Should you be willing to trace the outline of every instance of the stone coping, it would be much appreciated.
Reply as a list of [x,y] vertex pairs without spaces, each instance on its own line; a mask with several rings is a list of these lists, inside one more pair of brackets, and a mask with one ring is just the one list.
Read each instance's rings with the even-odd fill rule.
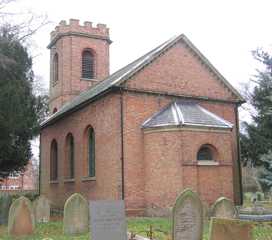
[[75,179],[73,178],[71,179],[64,179],[64,183],[74,183],[75,181]]
[[197,162],[197,165],[204,166],[215,166],[219,165],[219,162],[215,161],[205,160],[201,160]]
[[96,181],[96,177],[83,177],[82,176],[81,181],[85,182],[83,181]]

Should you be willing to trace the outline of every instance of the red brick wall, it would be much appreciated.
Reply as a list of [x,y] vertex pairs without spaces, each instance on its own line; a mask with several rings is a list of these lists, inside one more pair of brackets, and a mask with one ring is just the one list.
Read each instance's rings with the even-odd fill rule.
[[[41,154],[41,167],[42,171],[41,180],[41,192],[51,199],[55,205],[63,206],[64,202],[72,193],[77,192],[81,193],[88,199],[121,199],[121,183],[120,130],[120,104],[119,95],[111,94],[64,118],[53,125],[42,130],[41,135],[41,143],[42,147]],[[86,155],[84,155],[86,146],[84,135],[85,128],[91,124],[95,132],[96,144],[95,152],[96,158],[96,181],[82,181],[82,177],[86,176]],[[65,139],[68,133],[72,133],[74,138],[75,152],[75,182],[64,182],[65,164]],[[58,172],[59,178],[57,183],[50,183],[50,144],[53,139],[56,139],[58,144],[58,165],[59,163]]]
[[[145,199],[147,207],[156,206],[162,208],[173,206],[176,198],[185,188],[190,188],[198,192],[202,200],[211,205],[218,197],[223,196],[233,199],[232,165],[231,142],[231,136],[228,132],[224,133],[217,133],[212,131],[206,132],[186,130],[173,130],[171,131],[152,132],[145,131],[145,167],[146,179],[145,186],[146,192]],[[212,144],[218,151],[216,161],[220,165],[210,166],[201,166],[197,165],[197,153],[202,144]]]
[[[233,161],[237,161],[236,148],[236,138],[235,127],[231,132],[223,133],[195,131],[164,132],[144,133],[141,127],[142,123],[176,98],[170,97],[166,97],[155,95],[127,92],[124,96],[124,144],[125,172],[125,198],[128,209],[142,209],[153,205],[161,207],[167,207],[172,206],[177,195],[186,187],[191,187],[199,192],[203,200],[210,204],[217,199],[218,196],[225,195],[233,200]],[[209,143],[218,148],[220,165],[207,167],[205,166],[196,166],[196,154],[201,145]],[[235,124],[234,104],[199,101],[199,104],[221,117]],[[218,179],[218,174],[226,178]],[[207,173],[208,179],[204,178]]]
[[[75,36],[70,34],[70,32],[74,32],[88,34],[95,34],[95,35],[107,38],[109,37],[109,30],[103,25],[99,25],[95,28],[87,24],[84,26],[79,25],[78,20],[70,20],[69,25],[60,24],[52,34],[52,39],[62,33],[69,33],[68,35],[60,38],[51,49],[51,55],[50,59],[51,67],[50,102],[50,111],[52,112],[54,108],[58,109],[66,102],[70,100],[81,92],[85,90],[97,82],[93,81],[81,79],[81,57],[84,49],[92,49],[95,54],[95,70],[96,80],[101,80],[109,75],[109,43],[105,40],[81,36]],[[53,86],[52,81],[53,72],[52,71],[52,65],[53,59],[56,53],[58,53],[59,65],[59,79],[57,84]]]
[[202,96],[225,100],[235,100],[236,98],[217,78],[200,60],[195,54],[180,41],[175,46],[171,48],[154,61],[140,72],[130,79],[125,85],[130,88],[142,89],[147,90],[181,94],[189,96]]

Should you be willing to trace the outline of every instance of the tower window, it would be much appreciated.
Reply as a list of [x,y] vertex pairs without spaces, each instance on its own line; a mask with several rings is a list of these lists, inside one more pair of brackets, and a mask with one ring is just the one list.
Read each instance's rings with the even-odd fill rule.
[[95,70],[94,72],[95,65],[95,61],[93,52],[90,50],[84,50],[82,54],[82,78],[88,79],[92,79],[95,78]]
[[58,56],[57,52],[54,56],[53,61],[53,85],[55,85],[58,81],[58,74],[59,70],[58,63],[59,65],[58,60]]

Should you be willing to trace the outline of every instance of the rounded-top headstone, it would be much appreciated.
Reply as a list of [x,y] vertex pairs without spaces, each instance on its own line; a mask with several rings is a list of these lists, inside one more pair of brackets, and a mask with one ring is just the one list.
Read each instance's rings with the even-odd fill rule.
[[8,194],[4,194],[0,195],[0,225],[6,225],[8,223],[8,219],[9,209],[12,203],[12,197]]
[[24,236],[33,234],[35,227],[35,221],[32,206],[30,200],[24,197],[19,197],[21,198],[16,199],[12,204],[9,211],[8,226],[8,231],[9,235],[16,236]]
[[238,218],[238,212],[232,201],[230,199],[223,197],[218,198],[212,207],[212,216],[218,218],[226,218],[233,219]]
[[35,217],[36,222],[42,223],[40,222],[46,223],[44,222],[49,222],[50,218],[50,203],[48,199],[44,196],[40,195],[34,202],[33,205]]
[[202,204],[198,194],[189,189],[185,189],[180,195],[177,199],[175,205],[173,209],[172,238],[174,240],[202,240],[203,224],[203,213]]
[[77,193],[75,193],[69,197],[66,201],[64,208],[63,227],[64,234],[71,235],[81,234],[84,233],[88,232],[89,226],[89,206],[87,200],[81,195]]

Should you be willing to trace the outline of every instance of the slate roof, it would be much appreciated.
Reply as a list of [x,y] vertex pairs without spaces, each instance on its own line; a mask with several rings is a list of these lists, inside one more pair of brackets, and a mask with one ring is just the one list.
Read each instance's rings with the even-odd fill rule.
[[52,115],[46,120],[41,124],[41,128],[43,128],[57,120],[61,118],[66,114],[75,110],[90,102],[95,98],[100,95],[116,87],[120,87],[120,85],[151,62],[161,54],[165,51],[170,48],[174,45],[180,40],[184,42],[198,55],[200,59],[206,63],[206,64],[230,90],[237,98],[239,100],[236,102],[244,102],[243,98],[231,85],[212,65],[200,52],[190,41],[183,33],[170,39],[149,52],[126,66],[117,71],[95,85],[83,92],[73,99],[68,103],[62,106],[56,113]]
[[219,128],[224,129],[230,129],[234,126],[231,123],[216,115],[207,110],[199,105],[195,102],[191,101],[187,101],[176,101],[167,106],[163,109],[144,122],[142,126],[144,128],[152,128],[176,126],[177,127],[184,127],[188,126],[193,127]]

